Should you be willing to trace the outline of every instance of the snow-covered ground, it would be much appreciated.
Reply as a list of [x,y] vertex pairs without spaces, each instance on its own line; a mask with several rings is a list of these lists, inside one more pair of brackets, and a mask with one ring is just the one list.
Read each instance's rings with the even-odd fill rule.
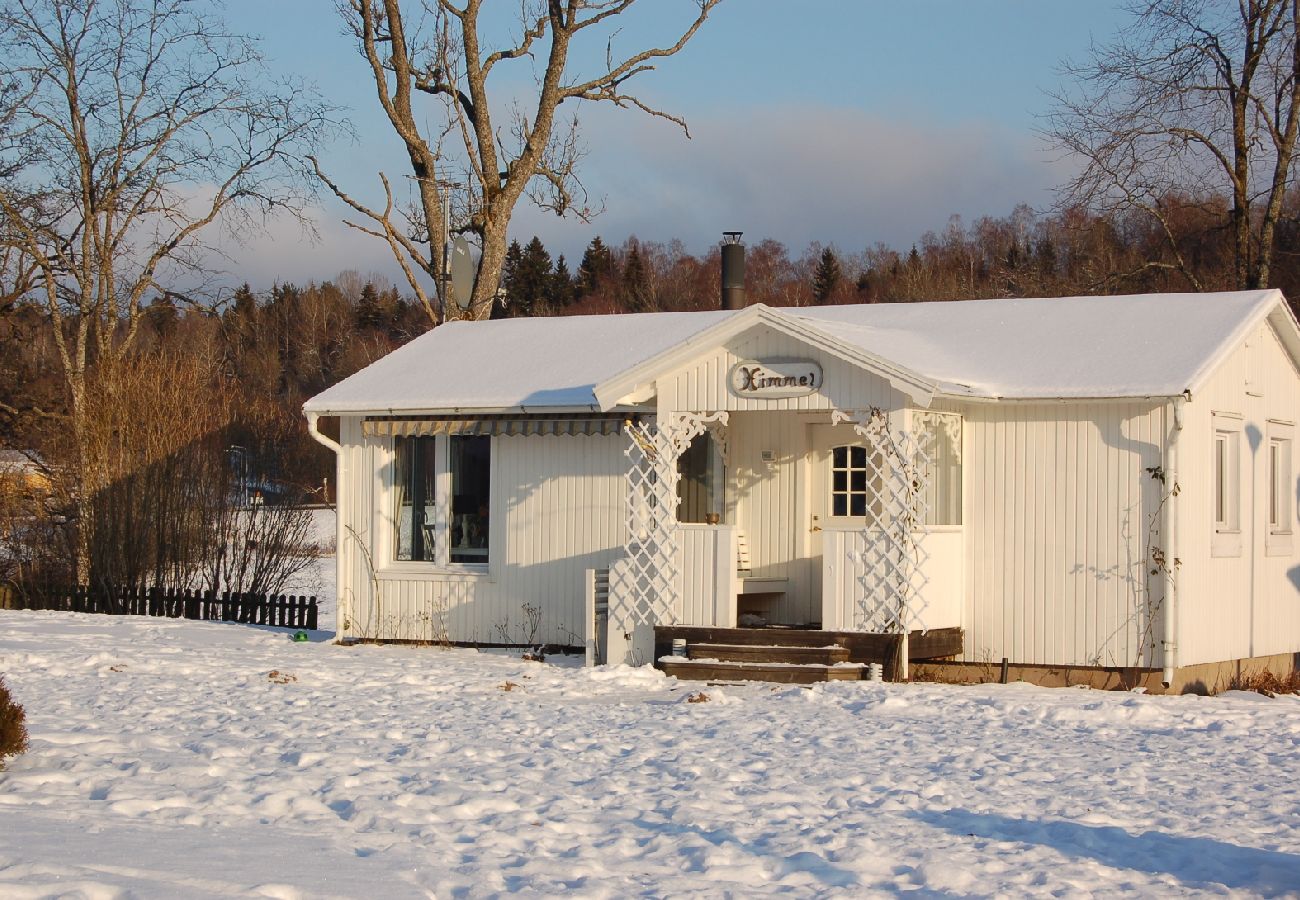
[[1280,895],[1300,891],[1300,702],[1249,695],[1166,697],[1026,687],[840,684],[817,687],[705,687],[708,702],[687,702],[694,689],[649,670],[586,670],[464,650],[339,646],[326,642],[292,643],[286,631],[231,624],[0,611],[0,669],[28,713],[32,747],[0,774],[0,897],[419,896],[552,895],[566,890],[580,896],[870,896],[917,890],[921,895],[1084,896],[1199,894]]
[[316,507],[311,509],[312,517],[311,543],[322,550],[324,555],[312,558],[304,569],[295,576],[284,586],[282,593],[294,596],[305,596],[316,597],[318,601],[318,623],[321,628],[333,630],[336,626],[335,582],[336,576],[334,551],[336,546],[336,513],[333,507]]

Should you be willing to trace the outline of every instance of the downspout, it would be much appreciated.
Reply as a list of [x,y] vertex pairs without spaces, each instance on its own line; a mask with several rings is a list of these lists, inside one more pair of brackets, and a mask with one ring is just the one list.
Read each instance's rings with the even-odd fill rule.
[[336,617],[335,628],[337,637],[338,623],[346,618],[338,615],[342,602],[342,590],[344,570],[343,559],[343,525],[341,503],[341,493],[344,483],[342,445],[320,431],[318,427],[319,413],[306,412],[309,433],[314,440],[331,450],[336,455],[336,472],[335,483],[336,501],[335,505],[336,517],[336,562],[335,603]]
[[327,436],[318,429],[318,421],[321,414],[314,412],[307,412],[308,428],[310,434],[314,440],[330,449],[337,455],[342,452],[342,448],[340,444]]
[[1167,688],[1172,685],[1177,662],[1178,609],[1177,574],[1179,564],[1176,504],[1179,492],[1178,471],[1178,439],[1183,427],[1183,408],[1188,398],[1185,393],[1171,400],[1172,426],[1168,432],[1165,460],[1165,481],[1163,487],[1167,492],[1163,513],[1161,531],[1164,536],[1164,608],[1163,663],[1162,684]]

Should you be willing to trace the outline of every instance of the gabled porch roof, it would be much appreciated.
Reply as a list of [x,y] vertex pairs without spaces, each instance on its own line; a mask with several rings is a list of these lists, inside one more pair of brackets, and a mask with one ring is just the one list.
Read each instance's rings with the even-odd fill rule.
[[643,402],[646,389],[659,377],[689,363],[702,354],[758,326],[763,326],[825,352],[882,378],[922,407],[928,406],[936,392],[942,388],[961,390],[956,385],[941,385],[860,346],[841,339],[819,323],[759,304],[748,307],[596,385],[593,392],[601,409],[608,410],[625,403]]

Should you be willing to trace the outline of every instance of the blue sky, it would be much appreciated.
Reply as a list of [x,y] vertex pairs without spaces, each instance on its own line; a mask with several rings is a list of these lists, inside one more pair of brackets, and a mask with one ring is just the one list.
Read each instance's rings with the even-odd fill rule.
[[[1034,133],[1063,58],[1083,56],[1093,38],[1104,42],[1126,22],[1122,9],[1105,0],[725,0],[684,52],[641,78],[639,96],[688,119],[693,140],[668,123],[628,111],[586,105],[583,109],[586,187],[606,210],[588,226],[520,205],[511,232],[522,242],[537,233],[553,252],[575,257],[596,233],[612,244],[632,235],[658,242],[680,237],[691,252],[701,252],[725,229],[744,229],[747,241],[776,237],[796,255],[815,240],[851,253],[882,242],[905,249],[926,230],[942,230],[950,216],[1006,215],[1018,202],[1046,208],[1073,165],[1048,150]],[[326,168],[356,195],[374,200],[380,168],[396,179],[404,173],[401,149],[378,111],[367,71],[343,33],[331,0],[227,0],[231,27],[259,35],[273,69],[310,79],[351,120],[357,140],[342,137],[322,154]],[[261,289],[274,281],[328,278],[344,268],[395,276],[384,246],[341,225],[342,209],[322,197],[315,244],[285,223],[272,228],[270,239],[228,249],[240,274]],[[615,51],[662,39],[690,14],[690,0],[643,0],[615,38]],[[603,37],[575,53],[577,65],[603,57]],[[505,87],[525,90],[531,74],[521,65]],[[518,0],[496,0],[503,13],[518,9]]]

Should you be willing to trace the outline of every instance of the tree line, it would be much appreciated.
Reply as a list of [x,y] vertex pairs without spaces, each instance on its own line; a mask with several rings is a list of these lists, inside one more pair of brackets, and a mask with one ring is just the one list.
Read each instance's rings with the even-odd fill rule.
[[[1234,235],[1220,226],[1227,199],[1207,200],[1159,225],[1140,212],[1091,212],[1081,206],[1039,213],[1022,204],[1003,217],[984,216],[967,223],[954,214],[942,230],[927,232],[905,250],[878,243],[856,251],[814,242],[796,256],[782,242],[769,238],[749,242],[746,253],[746,301],[774,306],[968,300],[998,297],[1040,297],[1235,289],[1240,283],[1233,249]],[[575,271],[562,253],[554,258],[536,235],[525,245],[513,241],[507,251],[500,296],[492,317],[607,314],[710,309],[719,307],[720,248],[690,254],[679,240],[652,242],[629,237],[616,247],[595,236],[586,248]],[[1300,229],[1296,225],[1300,194],[1290,193],[1283,207],[1286,217],[1276,233],[1270,281],[1290,297],[1300,297]],[[1164,206],[1173,210],[1180,198],[1169,197]]]
[[[131,353],[111,367],[94,366],[87,386],[95,399],[83,417],[79,434],[68,427],[71,406],[59,367],[54,325],[37,305],[19,302],[0,319],[0,445],[18,453],[0,474],[0,584],[35,592],[80,582],[101,588],[105,594],[154,585],[273,593],[308,562],[315,539],[302,504],[333,502],[333,458],[306,435],[300,410],[303,401],[429,328],[423,309],[384,280],[346,271],[332,280],[304,285],[280,284],[259,295],[244,284],[215,303],[195,304],[159,294],[144,306]],[[85,581],[78,581],[79,537],[88,518],[94,538],[85,548]],[[98,487],[86,497],[80,467],[92,465]],[[17,473],[24,469],[36,475],[41,488],[22,491]]]

